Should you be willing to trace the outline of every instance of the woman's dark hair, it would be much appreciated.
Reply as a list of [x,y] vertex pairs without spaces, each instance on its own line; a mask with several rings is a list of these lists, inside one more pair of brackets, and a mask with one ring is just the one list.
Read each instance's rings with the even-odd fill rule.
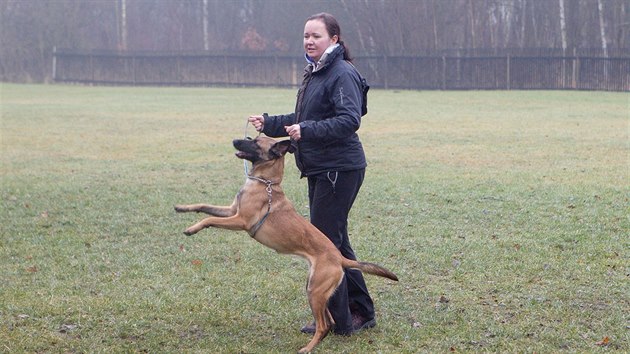
[[344,49],[344,60],[351,62],[353,61],[353,59],[348,48],[345,44],[341,37],[341,30],[338,22],[334,16],[328,13],[323,12],[311,16],[307,18],[307,22],[313,20],[319,20],[324,23],[328,33],[331,38],[336,35],[338,38],[338,42]]

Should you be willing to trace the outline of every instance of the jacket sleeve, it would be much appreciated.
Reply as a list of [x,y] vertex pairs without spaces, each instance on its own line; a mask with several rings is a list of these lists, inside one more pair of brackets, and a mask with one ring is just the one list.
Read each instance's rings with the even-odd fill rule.
[[344,139],[351,136],[360,128],[361,118],[362,93],[359,82],[353,73],[349,72],[344,72],[332,83],[330,100],[334,107],[335,116],[318,121],[304,121],[300,123],[302,139],[308,140],[316,140],[324,142],[330,142],[336,140]]
[[293,113],[282,115],[269,116],[267,113],[263,113],[264,121],[263,128],[262,132],[266,135],[270,137],[284,137],[288,136],[284,127],[295,123],[295,114]]

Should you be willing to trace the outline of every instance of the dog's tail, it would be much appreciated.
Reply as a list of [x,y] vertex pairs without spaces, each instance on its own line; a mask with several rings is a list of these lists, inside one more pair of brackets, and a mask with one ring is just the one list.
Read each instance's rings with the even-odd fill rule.
[[365,262],[361,262],[344,258],[342,264],[343,268],[351,268],[358,269],[366,273],[383,277],[396,281],[399,281],[396,275],[383,267],[373,263]]

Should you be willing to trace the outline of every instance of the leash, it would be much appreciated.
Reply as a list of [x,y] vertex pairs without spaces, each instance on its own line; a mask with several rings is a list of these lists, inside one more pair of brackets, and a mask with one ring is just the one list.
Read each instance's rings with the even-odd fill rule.
[[247,178],[250,179],[255,180],[262,183],[266,185],[266,189],[268,196],[268,207],[267,211],[263,217],[254,225],[250,231],[250,236],[255,239],[255,235],[259,229],[263,224],[269,215],[271,211],[272,205],[272,184],[278,184],[270,180],[267,180],[254,176],[247,175]]
[[[258,177],[249,174],[249,170],[248,161],[244,159],[244,172],[246,179],[251,179],[257,181],[266,185],[266,190],[268,197],[268,206],[267,210],[265,214],[252,228],[249,233],[252,238],[255,238],[255,235],[260,228],[266,220],[271,212],[272,206],[272,191],[273,193],[272,185],[278,183]],[[244,131],[244,139],[251,139],[248,135],[248,130],[249,120],[246,120]],[[258,136],[260,136],[262,132],[258,132]]]
[[[249,170],[248,161],[244,159],[243,161],[244,165],[244,173],[246,178],[250,177],[249,176]],[[248,129],[249,121],[247,118],[246,121],[244,129],[244,139],[250,139],[252,138],[248,136]],[[258,136],[260,136],[262,132],[258,132]]]

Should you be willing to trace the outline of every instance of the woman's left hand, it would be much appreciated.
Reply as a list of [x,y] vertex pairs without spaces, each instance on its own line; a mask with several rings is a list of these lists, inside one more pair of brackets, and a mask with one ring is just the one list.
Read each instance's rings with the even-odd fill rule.
[[301,128],[299,124],[295,124],[290,126],[285,126],[285,129],[290,138],[291,138],[295,141],[297,141],[301,139]]

